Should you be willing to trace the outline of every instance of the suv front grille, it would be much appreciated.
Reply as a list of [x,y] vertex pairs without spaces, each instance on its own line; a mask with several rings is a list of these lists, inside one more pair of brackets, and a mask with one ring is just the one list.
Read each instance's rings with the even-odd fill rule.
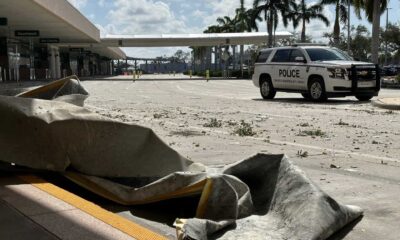
[[[359,81],[367,81],[376,80],[377,76],[377,72],[375,66],[371,65],[367,65],[359,66],[356,65],[352,67],[354,68],[348,68],[347,70],[349,78],[350,79],[356,79]],[[352,76],[354,72],[356,76]]]

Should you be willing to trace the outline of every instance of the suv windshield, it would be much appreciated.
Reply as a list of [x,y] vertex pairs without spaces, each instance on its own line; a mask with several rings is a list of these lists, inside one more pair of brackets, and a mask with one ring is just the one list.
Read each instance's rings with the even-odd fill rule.
[[351,57],[346,54],[338,49],[332,48],[326,49],[328,48],[307,48],[309,49],[305,49],[309,56],[312,62],[313,61],[323,61],[340,60],[344,60],[349,61],[347,60],[352,60]]

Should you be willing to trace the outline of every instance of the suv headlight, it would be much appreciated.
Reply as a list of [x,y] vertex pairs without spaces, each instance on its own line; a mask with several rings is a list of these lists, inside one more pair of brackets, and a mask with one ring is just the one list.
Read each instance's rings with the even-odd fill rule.
[[345,79],[345,78],[347,71],[345,69],[339,68],[327,68],[327,70],[329,73],[329,77],[332,78],[341,79]]

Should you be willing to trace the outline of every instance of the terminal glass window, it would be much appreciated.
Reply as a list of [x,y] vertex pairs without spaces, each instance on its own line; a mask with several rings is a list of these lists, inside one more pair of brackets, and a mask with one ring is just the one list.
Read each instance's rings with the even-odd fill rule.
[[280,49],[282,50],[277,50],[272,60],[272,62],[289,62],[290,58],[289,60],[291,49]]
[[260,52],[257,58],[256,63],[265,63],[269,57],[272,51],[273,50],[267,50],[269,51],[264,51]]

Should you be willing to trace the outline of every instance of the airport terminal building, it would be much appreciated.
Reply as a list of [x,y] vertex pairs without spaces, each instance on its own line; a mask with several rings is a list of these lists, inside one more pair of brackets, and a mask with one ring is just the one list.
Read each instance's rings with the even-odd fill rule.
[[0,82],[27,80],[54,79],[74,74],[80,76],[113,75],[113,59],[123,59],[127,57],[119,47],[105,47],[100,44],[100,30],[66,0],[0,0]]

